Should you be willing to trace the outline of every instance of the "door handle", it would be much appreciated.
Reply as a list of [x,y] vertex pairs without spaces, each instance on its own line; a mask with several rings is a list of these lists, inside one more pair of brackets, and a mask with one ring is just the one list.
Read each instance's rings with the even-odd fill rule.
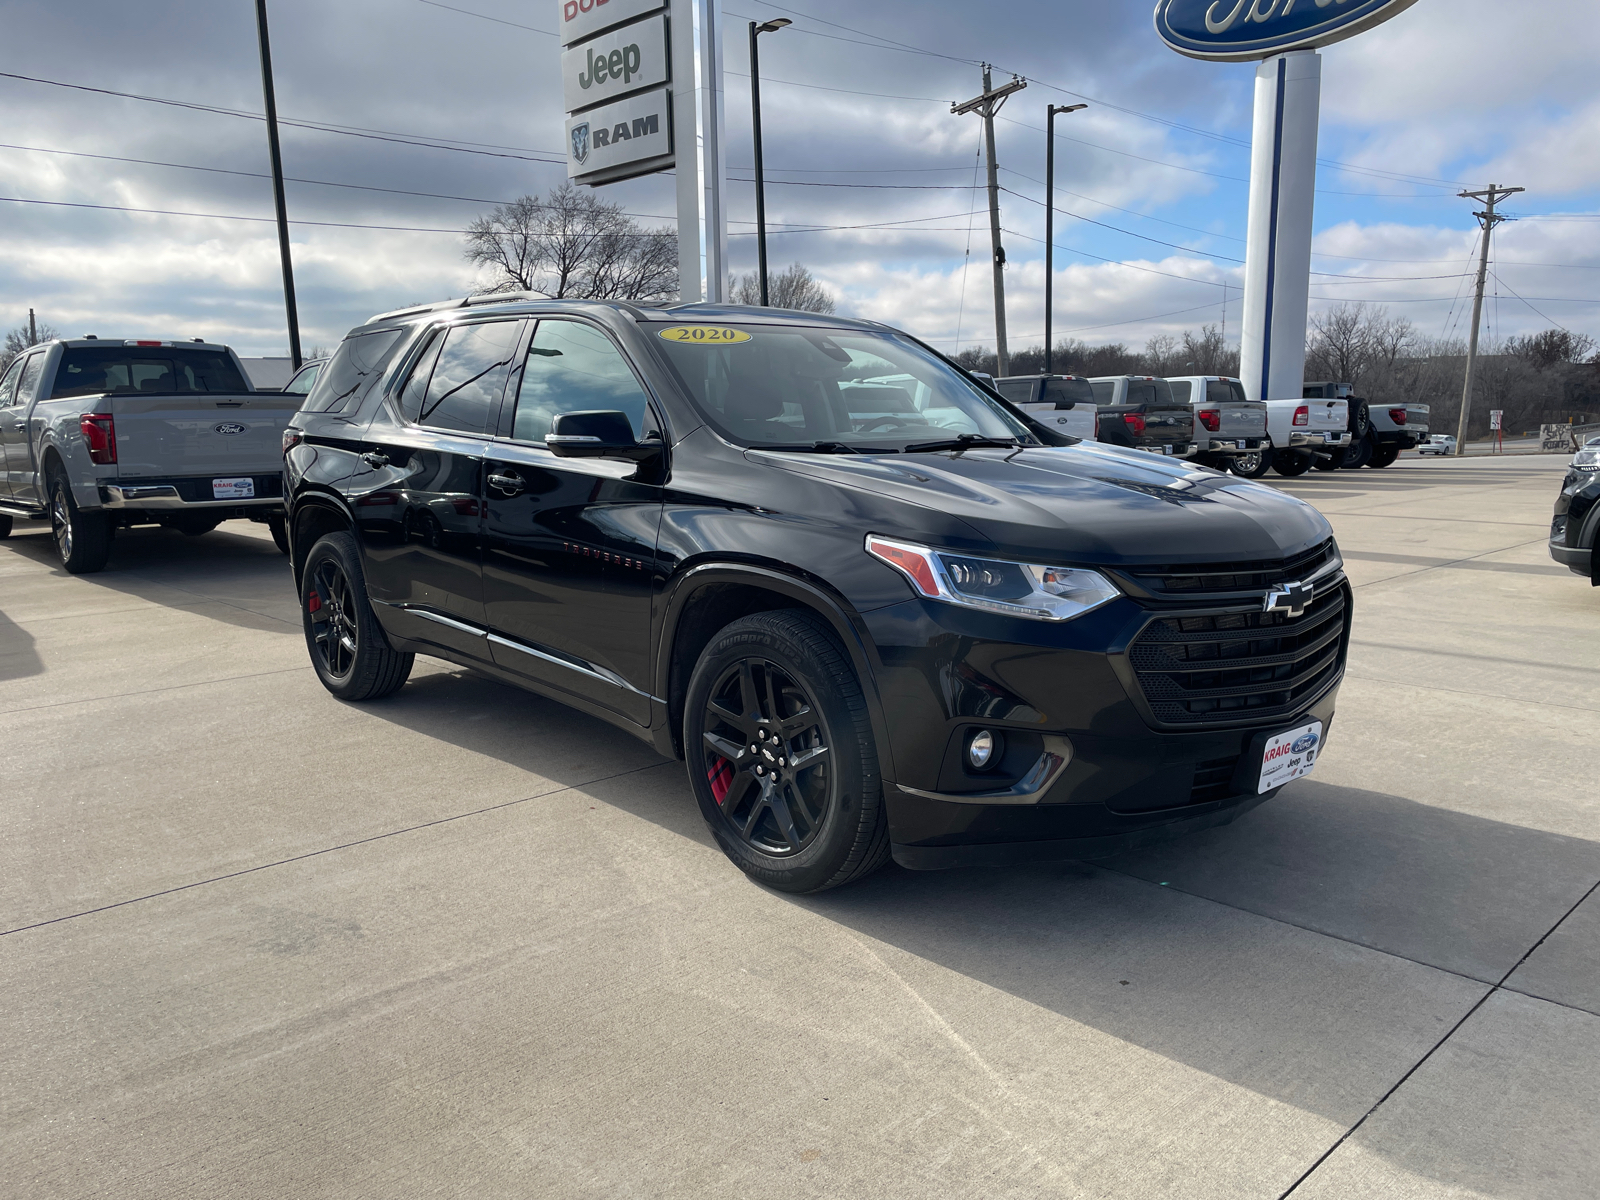
[[526,486],[523,478],[514,472],[504,474],[491,472],[487,477],[487,481],[491,487],[503,492],[508,496],[514,496],[522,492]]
[[26,430],[27,426],[27,421],[18,421],[12,426],[14,430],[21,431]]
[[368,452],[361,455],[361,461],[373,469],[380,469],[390,465],[389,457],[379,452]]

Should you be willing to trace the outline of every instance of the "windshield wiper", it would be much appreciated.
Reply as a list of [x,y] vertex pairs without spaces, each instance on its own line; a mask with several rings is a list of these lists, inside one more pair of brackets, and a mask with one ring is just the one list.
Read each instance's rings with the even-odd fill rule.
[[974,448],[993,448],[1022,449],[1022,445],[1015,437],[999,438],[975,434],[963,434],[954,439],[910,444],[903,449],[907,453],[953,451],[960,452]]
[[[761,450],[791,452],[811,452],[835,454],[862,454],[868,452],[843,442],[835,441],[818,441],[805,444],[754,444],[750,448]],[[871,453],[882,453],[891,451],[875,450]]]

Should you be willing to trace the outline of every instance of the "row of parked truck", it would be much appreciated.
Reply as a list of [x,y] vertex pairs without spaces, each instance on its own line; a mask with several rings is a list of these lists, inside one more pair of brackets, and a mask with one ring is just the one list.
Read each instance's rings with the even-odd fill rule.
[[1090,378],[1067,375],[1008,376],[992,381],[1000,393],[1039,420],[1074,436],[1188,459],[1250,478],[1259,478],[1271,470],[1288,477],[1312,470],[1387,466],[1428,437],[1429,407],[1423,404],[1376,406],[1353,394],[1348,383],[1306,382],[1301,399],[1249,401],[1239,380],[1220,376],[1155,377],[1130,375]]

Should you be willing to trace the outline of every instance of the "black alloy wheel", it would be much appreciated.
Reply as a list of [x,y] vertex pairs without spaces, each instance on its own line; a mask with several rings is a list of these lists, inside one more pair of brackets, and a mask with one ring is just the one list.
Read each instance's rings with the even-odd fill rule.
[[849,659],[825,625],[810,613],[788,610],[753,614],[726,627],[703,652],[689,684],[684,721],[685,754],[692,786],[711,832],[730,859],[754,879],[780,890],[798,893],[819,891],[856,880],[885,862],[889,849],[874,738],[860,686]]
[[1376,446],[1373,450],[1367,465],[1373,468],[1385,468],[1393,464],[1399,458],[1400,448],[1396,445],[1387,443]]
[[804,689],[781,665],[760,657],[742,658],[725,670],[705,704],[703,738],[707,777],[723,818],[736,837],[760,852],[775,857],[795,854],[813,842],[825,820],[831,787],[829,749],[819,713]]
[[1352,444],[1345,452],[1343,466],[1349,469],[1358,469],[1366,465],[1373,455],[1376,448],[1373,437],[1369,434],[1356,440]]
[[1302,475],[1310,470],[1313,456],[1309,453],[1290,451],[1275,451],[1272,457],[1271,467],[1281,476],[1294,477]]
[[65,476],[57,469],[48,476],[49,514],[53,541],[64,568],[71,574],[84,574],[98,572],[107,564],[111,550],[112,526],[105,514],[100,512],[84,513],[77,505]]
[[323,685],[336,697],[354,702],[386,697],[404,684],[414,665],[414,654],[396,652],[390,645],[368,602],[356,541],[348,532],[325,535],[311,550],[304,567],[301,592],[303,627],[312,663]]

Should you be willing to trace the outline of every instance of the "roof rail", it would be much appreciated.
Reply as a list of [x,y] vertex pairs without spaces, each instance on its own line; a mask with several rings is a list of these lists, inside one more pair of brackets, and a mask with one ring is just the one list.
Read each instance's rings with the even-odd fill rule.
[[468,306],[507,302],[517,302],[533,300],[549,299],[549,297],[537,292],[529,290],[519,290],[503,292],[478,294],[467,297],[461,304]]
[[367,324],[383,320],[387,320],[407,316],[462,307],[469,302],[464,299],[452,299],[428,304],[411,306],[375,315],[367,319]]

